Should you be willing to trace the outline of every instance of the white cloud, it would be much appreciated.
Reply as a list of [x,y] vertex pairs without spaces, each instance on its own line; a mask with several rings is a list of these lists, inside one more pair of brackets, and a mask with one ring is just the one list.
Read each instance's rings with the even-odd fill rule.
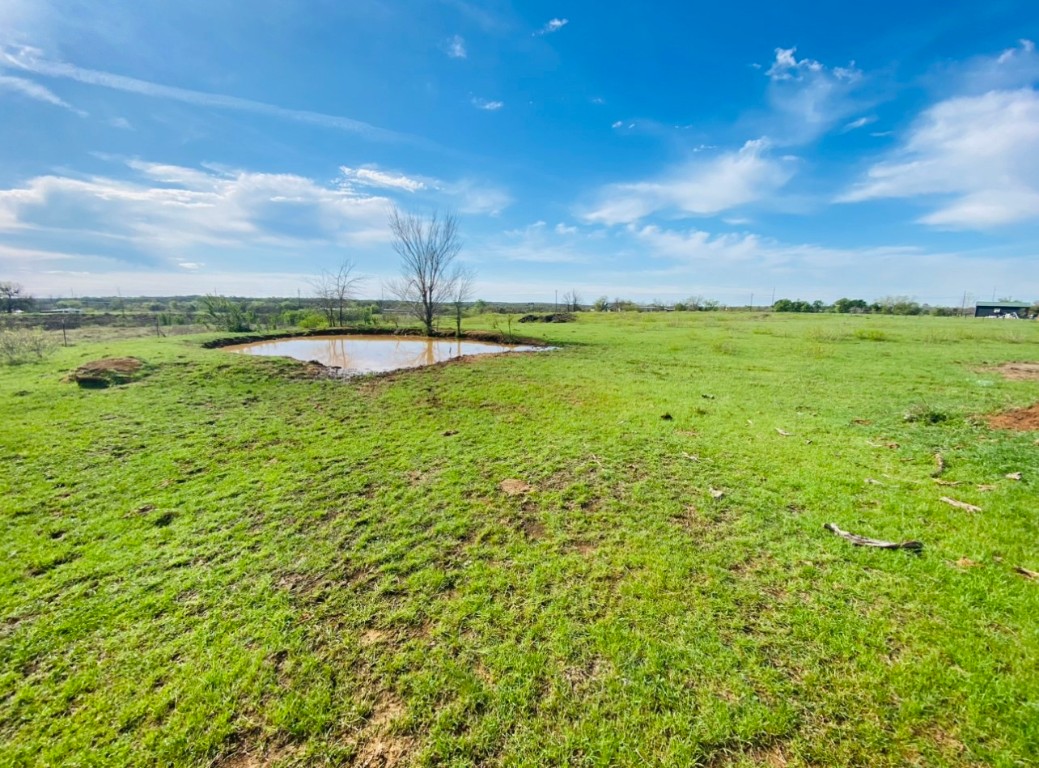
[[611,185],[602,190],[598,204],[583,216],[589,221],[611,224],[632,222],[659,211],[673,211],[696,215],[709,215],[752,202],[772,194],[785,185],[795,172],[796,160],[790,156],[772,157],[769,152],[769,142],[763,138],[746,142],[739,150],[721,154],[709,159],[696,159],[655,180]]
[[806,73],[820,72],[825,68],[817,61],[809,59],[796,60],[796,47],[788,49],[775,48],[775,59],[765,74],[774,80],[802,79]]
[[795,145],[811,142],[872,102],[861,93],[867,79],[853,62],[847,67],[828,67],[813,59],[797,59],[795,48],[786,49],[776,48],[774,61],[764,74],[769,78],[768,99],[772,111],[763,130],[778,144]]
[[128,163],[139,178],[128,180],[105,177],[75,178],[55,175],[35,177],[20,187],[0,190],[0,232],[90,242],[95,250],[116,249],[131,261],[161,253],[176,256],[196,246],[214,246],[236,250],[250,247],[289,248],[316,242],[355,245],[387,240],[385,221],[388,199],[380,197],[359,195],[349,190],[324,187],[302,176],[236,171],[219,172],[137,161]]
[[613,129],[617,129],[623,126],[623,121],[618,120],[618,121],[613,122],[611,126]]
[[183,269],[191,271],[195,271],[200,269],[204,267],[205,265],[201,263],[193,262],[180,262],[176,265]]
[[87,84],[154,98],[167,99],[207,107],[248,112],[352,132],[373,140],[400,141],[422,144],[429,143],[419,138],[381,128],[351,118],[303,110],[290,109],[238,97],[197,91],[164,85],[101,71],[88,69],[61,62],[45,59],[37,49],[25,46],[0,46],[0,66],[60,79],[67,79]]
[[74,107],[59,97],[46,87],[28,79],[0,74],[0,90],[5,90],[17,93],[32,99],[70,110],[81,116],[86,116],[85,112]]
[[556,233],[564,236],[577,234],[578,228],[575,226],[568,226],[561,222],[556,224],[555,231]]
[[554,18],[549,21],[534,34],[540,36],[553,33],[558,31],[568,24],[569,20],[565,18]]
[[471,102],[476,108],[487,111],[495,111],[499,110],[504,106],[504,102],[496,100],[488,100],[481,98],[473,97]]
[[856,202],[874,199],[926,197],[934,209],[919,220],[925,224],[951,229],[988,228],[1039,216],[1039,92],[1029,88],[1011,91],[992,91],[982,95],[951,98],[930,107],[916,120],[902,144],[890,157],[872,166],[865,178],[840,197],[838,202]]
[[373,166],[354,168],[343,165],[340,169],[347,184],[403,190],[409,192],[415,192],[426,188],[426,184],[421,180],[397,173],[383,171]]
[[444,49],[449,58],[462,59],[467,58],[467,52],[464,39],[459,35],[455,35],[444,42]]
[[495,216],[511,204],[512,199],[507,191],[497,186],[476,179],[466,178],[450,181],[430,177],[411,175],[381,169],[373,164],[359,168],[341,167],[343,178],[341,182],[345,190],[352,191],[357,187],[416,193],[423,193],[449,208],[463,214],[481,214]]
[[114,117],[109,120],[108,124],[113,127],[125,130],[134,130],[133,126],[125,117]]

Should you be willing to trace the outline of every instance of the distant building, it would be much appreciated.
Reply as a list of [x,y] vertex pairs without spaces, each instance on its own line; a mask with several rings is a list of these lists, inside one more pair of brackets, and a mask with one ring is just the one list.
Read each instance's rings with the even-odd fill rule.
[[1023,319],[1028,318],[1031,304],[1026,302],[1009,301],[1011,302],[977,302],[974,317],[1018,318]]

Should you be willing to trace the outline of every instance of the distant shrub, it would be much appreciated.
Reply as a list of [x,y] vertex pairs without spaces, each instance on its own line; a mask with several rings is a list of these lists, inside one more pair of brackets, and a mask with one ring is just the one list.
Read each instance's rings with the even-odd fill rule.
[[246,332],[252,329],[251,322],[255,320],[255,316],[244,301],[237,301],[221,296],[206,295],[201,300],[202,307],[205,314],[205,321],[206,325],[230,332]]
[[296,325],[301,328],[311,330],[328,328],[328,321],[327,317],[320,313],[311,311],[303,314],[296,321]]
[[0,362],[6,365],[15,365],[29,362],[35,360],[40,360],[53,351],[55,344],[40,328],[30,330],[26,329],[0,331]]

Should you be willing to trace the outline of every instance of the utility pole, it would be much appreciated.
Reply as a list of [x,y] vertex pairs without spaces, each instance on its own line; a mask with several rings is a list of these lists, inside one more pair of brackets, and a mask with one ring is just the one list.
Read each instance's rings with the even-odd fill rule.
[[558,312],[558,289],[557,290],[556,288],[555,293],[554,312]]
[[750,304],[750,309],[753,313],[754,307],[754,294],[752,291],[751,295]]
[[967,292],[965,291],[963,295],[963,299],[961,305],[961,317],[966,317],[965,309],[967,298]]

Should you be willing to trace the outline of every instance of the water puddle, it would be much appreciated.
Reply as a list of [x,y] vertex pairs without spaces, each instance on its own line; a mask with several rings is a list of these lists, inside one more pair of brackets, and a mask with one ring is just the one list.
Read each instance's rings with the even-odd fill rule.
[[426,366],[459,357],[483,354],[540,351],[547,348],[521,345],[506,345],[489,342],[442,338],[434,339],[394,336],[321,336],[315,337],[280,339],[229,346],[223,349],[243,354],[288,357],[307,362],[316,361],[330,368],[337,368],[345,375],[381,372]]

